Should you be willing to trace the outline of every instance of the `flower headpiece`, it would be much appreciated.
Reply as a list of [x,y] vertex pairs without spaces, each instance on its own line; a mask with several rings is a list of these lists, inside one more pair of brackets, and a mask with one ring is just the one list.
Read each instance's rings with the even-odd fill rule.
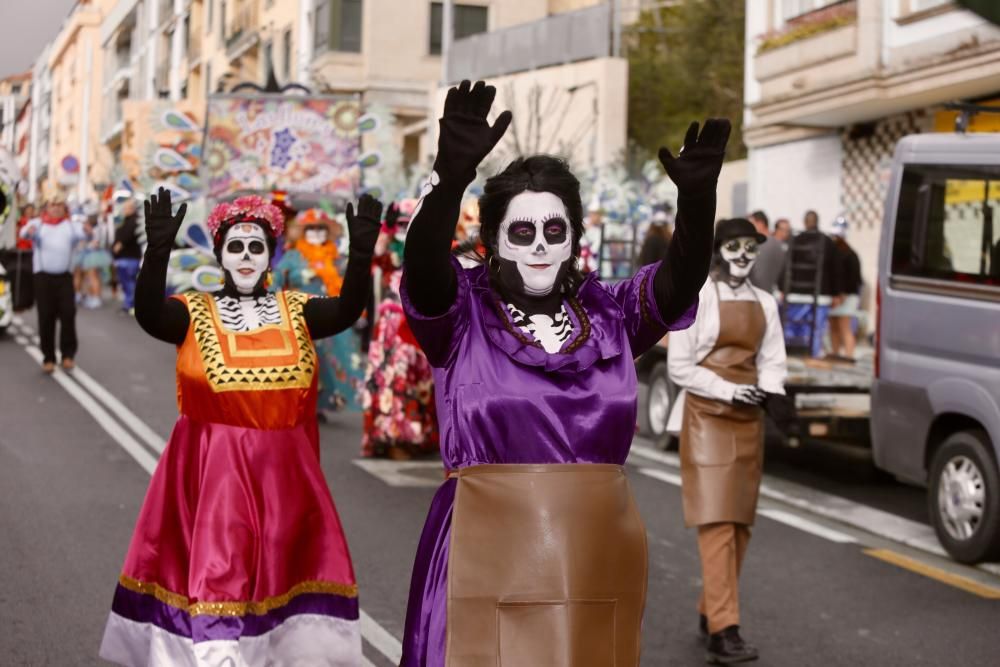
[[206,224],[214,238],[223,224],[228,222],[243,221],[262,223],[266,223],[275,237],[280,236],[284,230],[284,216],[279,208],[257,195],[251,195],[238,198],[231,202],[224,202],[216,205],[208,217]]
[[329,225],[334,221],[327,212],[319,208],[311,208],[300,212],[296,217],[296,223],[301,226],[314,225]]

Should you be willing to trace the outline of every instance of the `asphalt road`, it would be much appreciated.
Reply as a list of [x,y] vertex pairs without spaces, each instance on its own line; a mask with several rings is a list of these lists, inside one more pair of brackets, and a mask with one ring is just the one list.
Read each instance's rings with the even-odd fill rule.
[[[102,665],[96,655],[116,579],[149,476],[86,408],[105,411],[115,423],[129,425],[83,381],[45,377],[26,347],[31,335],[0,338],[0,614],[0,666]],[[994,635],[1000,615],[1000,577],[955,565],[774,502],[764,500],[744,567],[742,598],[744,635],[761,648],[760,666],[901,665],[994,665],[998,663]],[[411,566],[423,519],[441,472],[433,463],[412,466],[383,463],[378,475],[359,467],[360,415],[343,413],[321,429],[322,464],[345,527],[359,580],[362,607],[367,616],[365,654],[372,665],[386,666],[402,633]],[[695,605],[701,584],[694,534],[683,527],[678,486],[670,482],[677,470],[653,459],[634,457],[629,474],[649,535],[649,590],[644,624],[643,665],[703,665],[703,649],[697,640]],[[131,319],[109,308],[79,313],[80,350],[77,359],[84,372],[161,437],[166,439],[176,417],[173,348],[146,337]],[[922,493],[878,477],[851,473],[853,463],[811,465],[806,453],[769,459],[766,472],[920,522],[926,521]],[[900,556],[909,568],[869,555],[872,548]],[[25,314],[24,324],[33,328],[35,317]],[[417,486],[392,486],[387,479]]]

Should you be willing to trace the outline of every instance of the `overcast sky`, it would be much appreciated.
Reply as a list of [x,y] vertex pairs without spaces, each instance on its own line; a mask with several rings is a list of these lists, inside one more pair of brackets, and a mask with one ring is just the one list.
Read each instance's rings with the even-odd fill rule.
[[31,68],[45,44],[52,40],[58,32],[63,20],[74,5],[75,0],[0,0],[0,29],[3,33],[0,37],[0,78],[25,71]]

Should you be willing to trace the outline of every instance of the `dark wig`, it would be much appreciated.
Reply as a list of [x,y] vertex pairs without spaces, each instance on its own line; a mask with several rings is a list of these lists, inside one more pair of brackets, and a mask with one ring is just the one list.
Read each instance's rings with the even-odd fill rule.
[[576,263],[580,255],[580,241],[583,235],[583,207],[580,194],[580,182],[570,171],[565,161],[549,155],[536,155],[525,158],[517,158],[502,171],[486,181],[483,194],[479,199],[480,235],[486,250],[486,259],[488,266],[496,248],[497,234],[510,202],[516,196],[526,191],[549,192],[558,196],[565,206],[572,235],[572,265],[563,282],[565,293],[572,294],[584,278]]
[[221,267],[222,262],[221,257],[224,240],[229,230],[237,224],[246,223],[252,223],[258,225],[264,232],[269,253],[269,259],[273,260],[275,253],[277,241],[269,223],[265,221],[238,219],[234,219],[225,221],[221,224],[214,237],[213,251],[217,261]]

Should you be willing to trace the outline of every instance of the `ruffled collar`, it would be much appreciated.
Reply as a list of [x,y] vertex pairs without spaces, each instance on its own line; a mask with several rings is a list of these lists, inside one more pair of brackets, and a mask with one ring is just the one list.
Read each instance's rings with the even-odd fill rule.
[[468,270],[471,294],[479,311],[490,341],[514,360],[522,364],[540,367],[547,371],[572,373],[585,370],[598,361],[613,358],[621,354],[624,347],[621,309],[597,281],[594,274],[588,275],[579,288],[576,296],[567,300],[567,310],[574,326],[574,334],[559,353],[549,354],[535,341],[514,326],[506,310],[490,286],[485,266]]

